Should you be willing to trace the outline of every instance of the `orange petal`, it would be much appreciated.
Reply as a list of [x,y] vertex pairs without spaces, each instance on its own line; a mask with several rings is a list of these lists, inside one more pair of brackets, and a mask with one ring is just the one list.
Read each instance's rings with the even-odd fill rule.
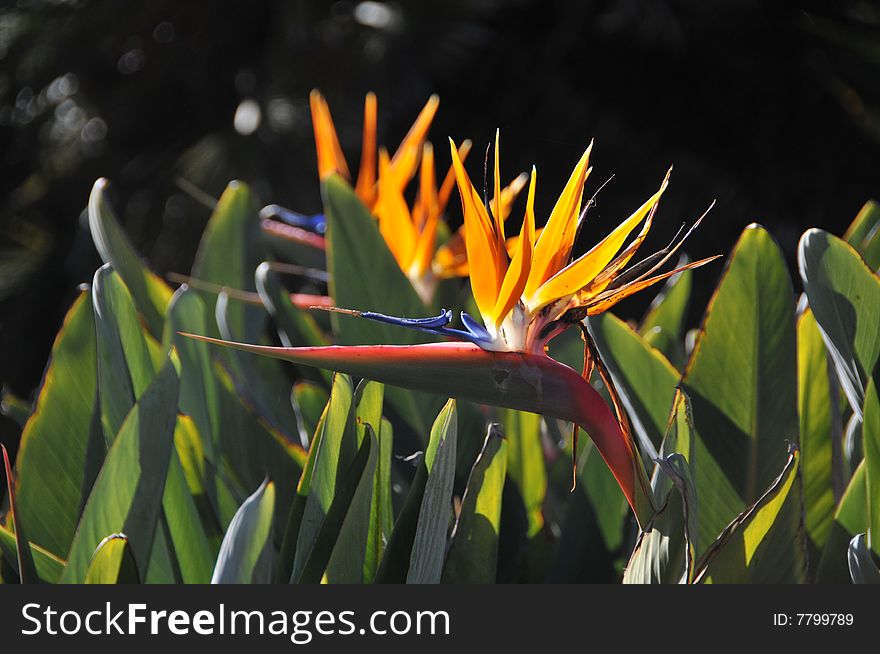
[[592,142],[575,167],[550,216],[535,246],[532,269],[525,290],[526,297],[532,297],[540,286],[568,262],[576,231],[578,215],[580,211],[584,183],[589,173],[587,166],[592,146]]
[[[520,299],[530,272],[535,230],[534,202],[536,171],[533,166],[529,188],[526,209],[517,249],[505,276],[495,307],[494,316],[496,327],[500,327],[504,319]],[[500,192],[496,191],[500,197]]]
[[362,201],[369,206],[375,201],[375,187],[377,176],[377,141],[376,137],[377,121],[377,100],[375,94],[371,92],[365,96],[364,113],[364,119],[361,158],[355,192]]
[[417,206],[422,217],[421,221],[414,219],[414,224],[420,229],[410,273],[414,273],[420,277],[427,271],[432,259],[436,243],[437,230],[440,214],[437,197],[433,150],[430,143],[425,143],[422,161],[420,197]]
[[450,139],[452,160],[463,207],[465,233],[465,243],[470,272],[472,291],[477,305],[483,317],[490,316],[494,308],[501,284],[498,261],[497,239],[488,215],[458,156],[454,142]]
[[677,273],[704,265],[718,258],[723,255],[717,255],[697,261],[692,262],[665,273],[656,276],[634,281],[620,288],[605,292],[590,300],[591,304],[588,307],[588,315],[595,315],[605,311],[618,302],[633,294],[668,278]]
[[[438,201],[441,213],[445,210],[455,185],[455,174],[453,165],[450,166],[440,188],[438,196]],[[459,146],[458,151],[459,159],[464,162],[472,147],[472,143],[468,138]]]
[[379,230],[402,270],[407,271],[412,263],[416,242],[416,233],[406,201],[403,195],[403,188],[390,169],[390,163],[387,152],[383,148],[379,154],[379,172],[378,195],[373,211],[379,220]]
[[313,90],[310,94],[310,105],[317,153],[319,176],[322,180],[336,172],[350,180],[350,173],[339,143],[328,105],[319,91]]
[[532,295],[527,298],[529,310],[534,311],[556,300],[576,293],[592,282],[596,277],[608,264],[617,253],[632,230],[644,219],[659,200],[668,183],[668,175],[657,192],[609,235],[589,251],[557,273],[546,282]]
[[439,99],[438,95],[432,95],[427,102],[407,134],[401,142],[391,161],[392,167],[397,177],[409,180],[414,176],[420,152],[428,131],[439,106]]

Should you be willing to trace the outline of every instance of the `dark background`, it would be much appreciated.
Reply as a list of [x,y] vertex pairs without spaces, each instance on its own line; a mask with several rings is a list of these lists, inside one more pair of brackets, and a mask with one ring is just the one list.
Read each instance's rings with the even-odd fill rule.
[[[184,3],[164,0],[137,3],[23,0],[0,9],[0,381],[16,394],[28,398],[39,381],[54,335],[79,283],[90,281],[98,262],[83,213],[93,181],[101,175],[111,178],[114,203],[130,237],[158,273],[188,270],[209,211],[180,189],[180,177],[215,197],[233,177],[250,182],[263,203],[276,202],[307,212],[321,207],[307,99],[310,88],[319,87],[327,97],[350,163],[358,161],[364,92],[374,90],[379,96],[380,142],[395,146],[431,92],[441,95],[440,111],[431,133],[442,167],[448,166],[445,137],[474,139],[471,175],[478,179],[482,152],[497,126],[502,129],[502,168],[507,179],[536,163],[539,171],[538,217],[546,216],[585,145],[595,136],[591,190],[614,173],[614,180],[602,191],[580,248],[596,240],[653,193],[670,163],[676,167],[648,247],[664,245],[684,220],[692,221],[716,198],[717,205],[687,248],[693,257],[727,252],[744,226],[756,220],[771,229],[793,267],[798,236],[810,225],[841,233],[865,201],[878,194],[880,151],[880,9],[871,2],[781,2],[673,0],[435,0],[389,3],[262,0]],[[696,325],[721,269],[717,263],[697,274],[691,321]],[[258,102],[262,122],[253,134],[237,133],[233,119],[242,100]],[[620,306],[623,317],[639,316],[651,293]],[[458,206],[452,206],[451,221],[460,220]]]

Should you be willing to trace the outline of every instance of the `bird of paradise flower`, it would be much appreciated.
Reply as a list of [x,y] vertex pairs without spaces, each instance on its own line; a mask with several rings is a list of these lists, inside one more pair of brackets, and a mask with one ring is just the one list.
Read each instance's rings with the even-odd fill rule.
[[[573,257],[574,242],[584,221],[583,195],[592,143],[580,158],[539,235],[536,229],[534,212],[536,169],[532,167],[522,228],[512,255],[508,251],[500,189],[498,137],[497,132],[494,157],[494,201],[484,204],[466,172],[454,142],[449,143],[464,216],[464,236],[472,292],[482,320],[460,313],[461,326],[452,326],[452,311],[445,310],[435,317],[402,317],[367,311],[334,310],[452,338],[459,342],[403,346],[342,346],[277,348],[229,342],[195,336],[213,343],[374,379],[390,384],[537,413],[570,421],[586,430],[616,478],[641,528],[646,529],[656,511],[643,463],[610,380],[591,345],[583,320],[606,310],[623,299],[684,270],[704,265],[718,257],[704,258],[666,272],[658,273],[701,222],[702,216],[680,239],[681,231],[670,245],[627,267],[649,232],[660,200],[669,182],[668,172],[657,191],[598,244],[581,256]],[[585,342],[584,370],[580,374],[549,357],[546,346],[556,335],[573,326],[581,327]],[[595,366],[611,391],[615,414],[586,379]],[[344,183],[336,177],[326,180],[330,192],[346,192]],[[642,228],[625,248],[626,240],[640,224]]]
[[[316,89],[309,94],[319,177],[322,181],[335,174],[354,184],[355,194],[377,219],[380,231],[396,261],[423,301],[429,303],[440,279],[467,276],[466,256],[463,250],[463,226],[443,243],[441,224],[455,185],[454,169],[451,164],[439,186],[433,146],[426,138],[439,106],[439,97],[431,96],[393,155],[377,144],[377,98],[371,92],[365,97],[361,155],[357,176],[354,181],[339,141],[328,103]],[[263,210],[263,218],[275,217],[296,228],[304,228],[323,234],[326,228],[325,215],[304,216],[277,205],[270,205]],[[499,196],[502,220],[509,216],[515,198],[525,185],[528,177],[522,173],[502,189]],[[457,149],[457,157],[464,162],[473,145],[466,139]],[[278,224],[264,223],[264,227],[282,237],[291,232]],[[405,193],[417,174],[418,178],[414,201],[408,204]],[[295,232],[295,236],[302,242],[323,247],[323,242]],[[515,239],[511,239],[510,248],[515,247]]]

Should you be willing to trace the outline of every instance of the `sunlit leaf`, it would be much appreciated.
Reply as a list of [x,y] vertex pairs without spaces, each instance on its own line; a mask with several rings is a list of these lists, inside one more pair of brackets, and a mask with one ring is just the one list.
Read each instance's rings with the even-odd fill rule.
[[169,360],[131,411],[113,442],[87,501],[71,547],[67,565],[61,579],[67,583],[82,582],[95,548],[108,533],[126,532],[141,574],[146,576],[154,537],[162,506],[162,492],[172,451],[179,383],[175,369]]
[[254,493],[246,499],[230,522],[223,540],[211,580],[211,584],[244,583],[269,583],[272,578],[273,549],[271,538],[275,498],[275,486],[267,478]]
[[441,581],[447,544],[447,535],[452,518],[452,494],[455,471],[457,428],[457,415],[455,401],[449,400],[434,422],[428,447],[424,455],[424,462],[428,475],[423,494],[412,549],[406,581],[412,584],[435,584]]
[[496,576],[499,532],[502,496],[507,464],[507,445],[501,435],[490,427],[484,447],[471,472],[462,502],[461,510],[452,533],[452,541],[443,574],[443,583],[494,583]]
[[799,270],[809,302],[831,356],[843,389],[854,412],[861,417],[865,388],[880,355],[880,331],[876,328],[880,320],[880,278],[868,268],[857,252],[844,241],[818,229],[810,229],[801,237],[798,253]]
[[88,566],[83,583],[88,584],[137,584],[141,582],[133,552],[129,545],[127,536],[119,533],[109,535],[99,543]]

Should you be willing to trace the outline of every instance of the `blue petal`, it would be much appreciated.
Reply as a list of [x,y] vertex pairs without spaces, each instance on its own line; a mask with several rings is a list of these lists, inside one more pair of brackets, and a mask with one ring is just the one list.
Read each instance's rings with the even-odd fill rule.
[[366,311],[359,313],[363,317],[376,321],[394,325],[418,329],[427,330],[442,328],[449,324],[452,319],[452,314],[451,310],[443,309],[439,315],[435,317],[417,318],[408,318],[391,316],[375,312]]
[[324,214],[305,215],[295,212],[276,204],[265,206],[260,212],[260,217],[265,218],[274,217],[292,226],[309,230],[321,234],[326,233],[326,220]]
[[409,318],[392,316],[375,312],[366,311],[362,312],[353,312],[361,317],[380,322],[414,329],[428,333],[456,338],[474,343],[478,345],[492,340],[487,330],[479,323],[466,313],[462,312],[461,317],[464,329],[453,328],[448,326],[452,319],[452,310],[444,309],[438,316],[423,318]]

